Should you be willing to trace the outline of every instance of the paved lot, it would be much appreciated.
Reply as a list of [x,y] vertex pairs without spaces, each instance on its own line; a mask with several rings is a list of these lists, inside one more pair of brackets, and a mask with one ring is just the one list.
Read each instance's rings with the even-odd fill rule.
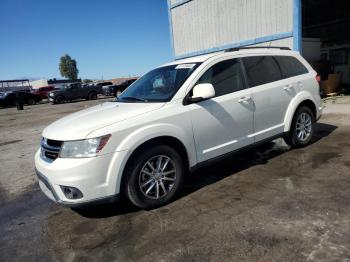
[[38,146],[41,131],[49,123],[67,114],[103,101],[99,100],[54,106],[46,104],[28,107],[20,113],[14,109],[0,109],[0,261],[285,261],[350,261],[350,105],[342,105],[340,112],[330,102],[323,117],[318,125],[313,145],[303,149],[290,150],[280,139],[198,171],[187,179],[184,190],[176,201],[164,207],[150,211],[139,210],[124,202],[81,210],[63,208],[52,203],[39,191],[33,171],[33,155]]

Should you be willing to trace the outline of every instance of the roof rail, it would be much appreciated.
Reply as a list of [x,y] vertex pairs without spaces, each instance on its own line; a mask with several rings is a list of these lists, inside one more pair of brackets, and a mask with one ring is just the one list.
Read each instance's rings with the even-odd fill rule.
[[230,48],[223,51],[225,52],[229,52],[238,51],[244,49],[273,49],[288,50],[292,50],[288,47],[271,46],[252,46],[250,47],[242,47]]

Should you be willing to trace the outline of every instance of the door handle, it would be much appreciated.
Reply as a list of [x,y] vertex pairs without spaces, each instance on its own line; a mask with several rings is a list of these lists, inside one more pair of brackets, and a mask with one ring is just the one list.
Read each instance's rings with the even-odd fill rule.
[[250,96],[247,96],[239,98],[238,102],[241,103],[247,102],[252,99],[251,98]]

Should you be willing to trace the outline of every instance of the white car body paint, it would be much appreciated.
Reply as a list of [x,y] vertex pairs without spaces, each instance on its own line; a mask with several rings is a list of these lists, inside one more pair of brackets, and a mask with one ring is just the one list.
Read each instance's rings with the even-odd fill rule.
[[[181,64],[202,63],[189,77],[169,102],[161,103],[128,103],[108,102],[67,116],[49,125],[43,132],[42,136],[48,139],[63,141],[79,140],[112,134],[104,149],[96,157],[82,158],[58,158],[53,161],[48,161],[42,158],[39,149],[35,155],[35,164],[37,171],[51,186],[53,191],[57,195],[55,201],[60,203],[77,204],[111,196],[120,193],[122,177],[127,162],[134,151],[142,144],[154,138],[166,136],[174,138],[181,142],[185,149],[190,168],[206,161],[274,136],[289,131],[295,110],[303,101],[308,100],[312,101],[316,108],[316,119],[321,116],[321,102],[318,84],[315,78],[316,73],[311,67],[298,53],[291,51],[268,49],[253,49],[233,52],[224,52],[185,59],[176,61],[166,65]],[[205,71],[216,63],[229,59],[244,57],[253,55],[281,55],[294,56],[306,66],[309,73],[302,75],[212,98],[200,103],[183,104],[185,98]],[[59,187],[63,185],[77,188],[84,194],[82,199],[67,199]],[[40,187],[51,198],[50,192],[41,181]]]

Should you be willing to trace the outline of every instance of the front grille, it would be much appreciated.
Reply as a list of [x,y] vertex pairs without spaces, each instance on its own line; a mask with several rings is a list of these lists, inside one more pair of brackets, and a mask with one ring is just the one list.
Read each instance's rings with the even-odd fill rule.
[[59,153],[63,142],[61,141],[54,140],[43,138],[41,142],[41,156],[47,159],[54,160],[59,156]]

